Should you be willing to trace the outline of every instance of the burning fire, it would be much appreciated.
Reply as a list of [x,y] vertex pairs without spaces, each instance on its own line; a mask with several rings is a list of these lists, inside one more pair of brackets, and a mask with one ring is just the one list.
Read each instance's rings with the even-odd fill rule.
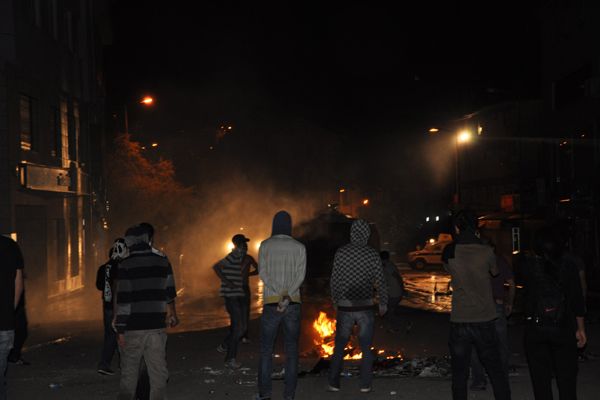
[[[334,352],[335,342],[335,328],[336,320],[329,318],[325,312],[321,311],[313,323],[313,327],[318,335],[314,340],[314,342],[318,349],[320,355],[324,358],[328,358],[332,356]],[[358,352],[358,348],[351,344],[352,340],[345,348],[345,353],[344,360],[358,360],[362,359],[362,352]],[[395,353],[386,355],[386,350],[381,349],[376,351],[377,356],[387,360],[402,359],[402,355],[399,353]],[[369,350],[375,351],[373,347]]]
[[[321,311],[317,319],[313,323],[313,327],[318,334],[318,337],[314,339],[314,343],[318,346],[319,352],[322,357],[327,358],[333,355],[335,344],[335,320],[329,318],[326,313]],[[362,352],[353,354],[354,347],[350,346],[345,347],[346,354],[344,358],[346,360],[357,360],[362,358]]]

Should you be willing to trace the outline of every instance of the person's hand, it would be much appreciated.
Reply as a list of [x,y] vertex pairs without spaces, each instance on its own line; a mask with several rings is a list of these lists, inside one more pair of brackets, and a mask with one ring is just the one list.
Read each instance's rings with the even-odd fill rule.
[[172,314],[167,316],[167,325],[170,327],[174,327],[178,325],[179,324],[179,320],[176,314]]
[[513,309],[513,306],[514,305],[506,303],[508,304],[505,304],[505,314],[508,318],[512,313]]
[[384,316],[387,312],[387,305],[380,304],[379,307],[379,314],[380,316]]
[[576,332],[577,346],[578,348],[582,348],[586,345],[587,341],[587,339],[586,334],[584,329],[578,329]]
[[125,345],[125,335],[121,333],[119,333],[117,338],[118,344],[120,347],[124,347]]
[[117,332],[116,323],[116,318],[113,318],[111,322],[111,326],[114,332]]

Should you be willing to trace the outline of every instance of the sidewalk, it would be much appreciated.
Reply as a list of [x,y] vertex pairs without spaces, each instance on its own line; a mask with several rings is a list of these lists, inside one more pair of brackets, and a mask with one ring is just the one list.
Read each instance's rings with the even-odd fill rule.
[[[101,341],[100,322],[84,325],[78,324],[76,332],[65,329],[65,340],[56,344],[47,344],[31,348],[25,355],[32,366],[9,366],[9,399],[87,399],[116,399],[119,381],[118,374],[112,377],[99,376],[96,371]],[[251,344],[240,346],[240,360],[245,368],[234,373],[223,368],[223,357],[215,349],[225,335],[224,328],[205,331],[173,333],[169,336],[168,359],[170,374],[169,399],[250,399],[256,391],[256,372],[258,361],[258,320],[252,320],[250,330]],[[451,399],[449,378],[391,377],[374,379],[372,394],[358,393],[358,380],[355,376],[342,379],[342,390],[338,393],[326,393],[327,380],[325,375],[315,376],[306,374],[298,380],[297,400],[335,399]],[[406,324],[401,334],[391,334],[382,329],[378,320],[374,347],[399,350],[406,358],[447,355],[448,315],[405,309],[403,313]],[[516,365],[519,375],[510,377],[514,399],[533,399],[527,370],[521,351],[520,326],[512,326],[511,331],[513,351],[520,354],[513,356],[512,363]],[[600,388],[600,360],[596,359],[580,364],[579,385],[579,400],[595,399]],[[300,347],[304,353],[311,348],[312,334],[310,326],[318,310],[317,305],[305,304],[303,311],[303,333]],[[590,354],[600,354],[599,324],[588,325],[589,349]],[[309,371],[317,361],[317,357],[302,357],[300,370]],[[472,393],[470,399],[494,399],[490,388],[485,392]],[[274,383],[274,399],[281,398],[283,382],[277,379]],[[274,371],[281,370],[282,357],[276,357]],[[276,348],[277,355],[283,354],[280,342]]]

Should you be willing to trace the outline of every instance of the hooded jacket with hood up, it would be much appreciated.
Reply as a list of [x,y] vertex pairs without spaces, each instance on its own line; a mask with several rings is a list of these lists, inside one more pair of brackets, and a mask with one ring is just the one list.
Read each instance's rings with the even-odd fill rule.
[[337,250],[335,255],[331,279],[331,290],[333,302],[341,310],[364,309],[374,306],[374,289],[377,290],[380,305],[387,305],[387,286],[384,278],[381,259],[378,252],[367,244],[371,231],[367,222],[363,220],[355,220],[351,227],[351,242]]

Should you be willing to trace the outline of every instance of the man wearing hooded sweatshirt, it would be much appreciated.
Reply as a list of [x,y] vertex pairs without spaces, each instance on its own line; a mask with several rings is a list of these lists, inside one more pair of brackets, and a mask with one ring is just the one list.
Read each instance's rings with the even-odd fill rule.
[[371,348],[373,338],[375,311],[376,305],[373,296],[375,288],[379,296],[379,315],[384,315],[387,310],[387,285],[384,277],[380,255],[376,250],[368,245],[368,241],[371,231],[367,222],[363,220],[357,220],[352,223],[350,236],[352,241],[336,251],[331,279],[331,291],[333,303],[337,311],[335,346],[329,372],[329,391],[336,392],[340,390],[340,378],[345,348],[355,324],[359,326],[358,338],[360,347],[363,354],[361,364],[360,391],[366,393],[371,391],[372,375],[372,369],[374,358]]
[[121,375],[119,399],[126,400],[134,399],[142,356],[147,366],[150,383],[150,400],[165,399],[168,376],[166,361],[167,323],[174,327],[178,322],[174,304],[176,293],[172,268],[166,256],[151,247],[153,230],[150,224],[139,224],[127,230],[125,240],[130,256],[119,263],[119,276],[117,294],[117,314],[115,326],[118,332],[118,340],[121,350]]
[[280,324],[283,328],[286,359],[285,365],[284,392],[284,400],[294,399],[297,381],[298,359],[298,343],[300,331],[301,307],[300,287],[304,280],[306,271],[306,253],[305,246],[291,237],[292,229],[291,216],[285,211],[279,211],[274,217],[271,237],[261,243],[259,251],[259,276],[263,283],[263,309],[260,325],[260,355],[258,379],[258,387],[259,391],[257,399],[271,399],[272,385],[271,378],[273,349]]
[[477,217],[468,211],[459,211],[454,218],[455,237],[453,242],[444,248],[442,258],[445,268],[451,275],[453,289],[449,345],[451,357],[453,400],[466,400],[468,395],[467,386],[472,348],[474,346],[491,382],[496,400],[507,400],[511,398],[507,371],[504,370],[499,347],[495,322],[497,315],[492,289],[492,277],[498,275],[496,258],[492,247],[482,242],[479,236]]

